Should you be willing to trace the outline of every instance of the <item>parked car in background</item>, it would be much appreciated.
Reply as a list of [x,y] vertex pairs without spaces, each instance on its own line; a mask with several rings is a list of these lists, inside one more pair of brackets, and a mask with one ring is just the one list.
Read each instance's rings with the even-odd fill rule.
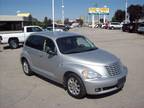
[[21,59],[23,70],[26,75],[32,75],[33,73],[34,72],[43,76],[49,79],[57,82],[63,85],[66,89],[68,93],[72,96],[76,98],[82,98],[88,94],[95,95],[107,93],[117,90],[122,89],[125,83],[127,74],[127,69],[121,62],[117,57],[95,46],[92,42],[82,35],[68,32],[44,32],[42,33],[37,33],[31,34],[26,41],[23,48],[21,55]]
[[122,29],[123,32],[128,32],[129,30],[129,23],[125,24],[123,24]]
[[132,33],[137,33],[138,27],[140,23],[126,23],[128,24],[123,24],[122,29],[122,31]]
[[102,23],[101,28],[106,29],[108,29],[108,24],[103,24]]
[[80,24],[78,23],[71,23],[73,24],[69,27],[71,28],[80,27]]
[[21,30],[17,31],[0,31],[0,36],[2,39],[1,43],[6,44],[8,43],[11,49],[12,48],[13,49],[18,48],[18,47],[20,43],[24,43],[25,39],[31,34],[35,32],[40,32],[44,30],[40,27],[38,26],[23,26],[25,27]]
[[94,27],[97,28],[101,28],[102,26],[102,24],[98,24]]
[[[67,31],[71,28],[67,25],[57,24],[54,24],[54,25],[57,30],[55,31],[60,31],[58,30],[63,31]],[[46,27],[50,29],[54,26],[52,24],[51,24]]]
[[57,26],[56,27],[60,29],[63,29],[63,31],[68,31],[70,28],[70,26],[68,25],[57,24]]
[[122,28],[122,24],[118,22],[110,22],[108,26],[108,28],[113,30],[114,29],[121,29]]
[[137,30],[139,34],[140,33],[144,33],[144,22],[142,23],[140,23]]
[[[53,32],[53,27],[48,27],[43,30],[47,31]],[[62,32],[64,30],[56,27],[55,26],[54,31],[58,31]]]

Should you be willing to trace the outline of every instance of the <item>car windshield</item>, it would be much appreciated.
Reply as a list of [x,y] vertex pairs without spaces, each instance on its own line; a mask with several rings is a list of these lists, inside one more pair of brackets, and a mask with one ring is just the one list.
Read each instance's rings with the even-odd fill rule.
[[89,51],[96,50],[97,48],[94,44],[84,37],[82,36],[70,36],[72,37],[68,37],[60,38],[56,40],[60,51],[61,53],[66,54],[79,53]]
[[110,23],[113,25],[120,25],[120,23]]

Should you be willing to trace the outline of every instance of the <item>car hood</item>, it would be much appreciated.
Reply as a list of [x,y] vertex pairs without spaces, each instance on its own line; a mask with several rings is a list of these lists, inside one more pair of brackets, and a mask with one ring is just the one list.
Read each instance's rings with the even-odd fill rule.
[[99,49],[95,50],[86,52],[78,53],[69,54],[65,55],[65,61],[70,62],[76,64],[80,64],[95,65],[105,65],[114,63],[120,60],[115,56],[114,55],[109,53],[109,52]]

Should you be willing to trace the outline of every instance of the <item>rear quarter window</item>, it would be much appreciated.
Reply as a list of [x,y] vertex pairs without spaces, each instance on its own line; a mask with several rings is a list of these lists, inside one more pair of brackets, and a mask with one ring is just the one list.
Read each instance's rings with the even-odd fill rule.
[[25,44],[27,46],[38,50],[43,51],[43,46],[45,38],[41,36],[36,36],[32,35],[34,36],[30,36],[27,40]]

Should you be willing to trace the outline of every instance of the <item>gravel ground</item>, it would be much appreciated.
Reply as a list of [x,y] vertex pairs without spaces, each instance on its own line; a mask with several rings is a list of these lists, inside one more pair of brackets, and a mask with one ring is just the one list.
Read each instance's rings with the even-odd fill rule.
[[78,100],[73,98],[67,94],[67,92],[58,85],[36,75],[29,77],[24,75],[21,65],[20,60],[20,53],[23,48],[17,48],[19,49],[12,50],[7,47],[5,47],[4,51],[0,53],[0,108],[95,108],[143,108],[144,106],[144,71],[143,73],[144,67],[144,36],[137,34],[125,33],[120,30],[106,30],[102,29],[82,28],[77,28],[69,31],[82,34],[86,36],[95,43],[98,47],[108,51],[114,54],[121,59],[121,60],[128,68],[128,74],[127,81],[123,90],[116,93],[98,96],[88,96],[83,99]]

